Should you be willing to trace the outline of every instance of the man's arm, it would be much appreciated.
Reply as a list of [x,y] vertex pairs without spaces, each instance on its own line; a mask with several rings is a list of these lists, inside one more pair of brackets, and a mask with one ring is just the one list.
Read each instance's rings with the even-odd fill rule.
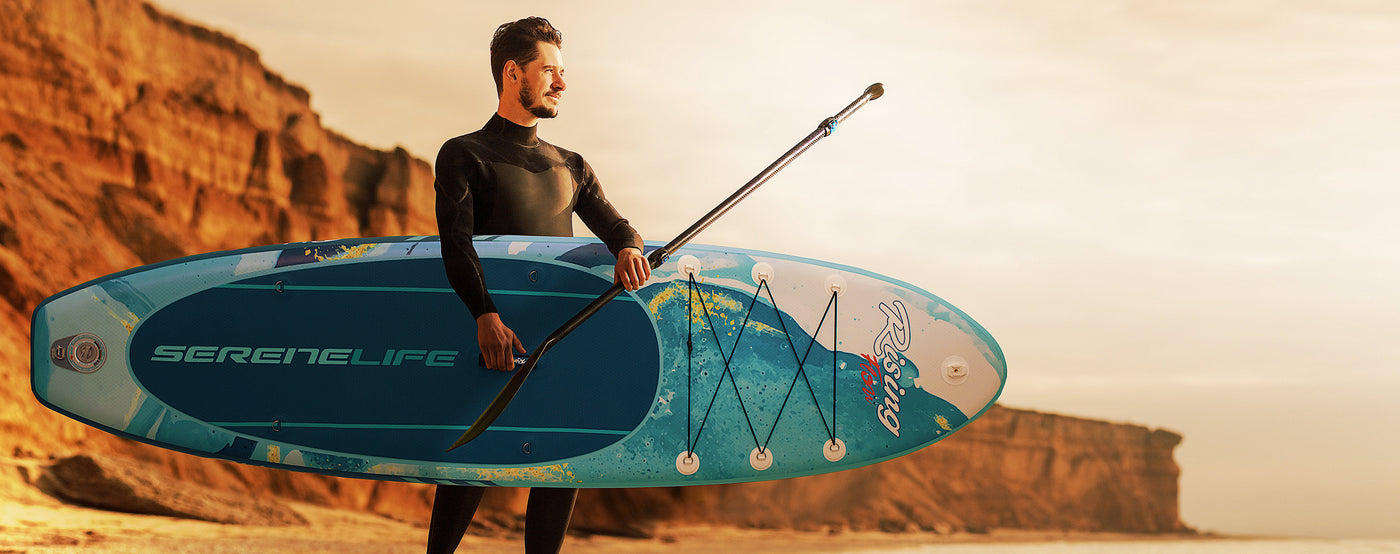
[[475,213],[472,179],[473,174],[479,180],[483,174],[479,161],[474,159],[454,140],[444,144],[439,153],[435,167],[436,212],[442,249],[442,257],[447,278],[454,290],[476,319],[478,326],[478,342],[487,365],[492,370],[513,370],[512,349],[524,354],[524,347],[511,329],[504,325],[488,292],[481,263],[472,241]]
[[435,165],[436,216],[442,248],[442,258],[448,280],[459,297],[475,317],[497,311],[487,290],[484,274],[479,257],[472,242],[475,218],[475,192],[472,182],[482,179],[481,163],[468,154],[465,148],[454,139],[444,144],[440,150]]
[[643,255],[643,242],[640,235],[616,210],[607,200],[600,184],[591,167],[580,156],[576,161],[580,167],[580,193],[575,206],[575,211],[592,232],[604,242],[617,259],[614,275],[614,283],[620,282],[629,291],[636,291],[650,278],[651,268],[649,262]]

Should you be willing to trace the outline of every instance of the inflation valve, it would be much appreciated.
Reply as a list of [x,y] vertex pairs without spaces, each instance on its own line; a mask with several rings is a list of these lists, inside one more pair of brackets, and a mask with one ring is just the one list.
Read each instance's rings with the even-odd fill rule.
[[82,373],[92,373],[100,369],[105,362],[106,356],[105,345],[96,335],[89,333],[83,333],[55,340],[50,348],[51,358],[55,365]]

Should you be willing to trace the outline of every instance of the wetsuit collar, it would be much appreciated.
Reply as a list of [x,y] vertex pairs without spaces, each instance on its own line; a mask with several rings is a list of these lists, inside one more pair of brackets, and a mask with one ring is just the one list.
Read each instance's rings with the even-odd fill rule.
[[523,127],[504,118],[497,113],[493,115],[483,128],[483,130],[501,137],[512,143],[522,146],[532,147],[538,145],[538,140],[536,134],[537,126]]

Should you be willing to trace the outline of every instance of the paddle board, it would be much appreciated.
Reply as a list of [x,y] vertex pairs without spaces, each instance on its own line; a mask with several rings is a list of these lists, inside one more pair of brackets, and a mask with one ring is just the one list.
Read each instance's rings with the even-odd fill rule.
[[[1006,370],[1001,350],[987,331],[955,307],[912,285],[846,266],[764,252],[700,245],[683,247],[657,269],[645,288],[619,296],[547,353],[511,405],[479,439],[448,453],[447,448],[490,402],[511,374],[481,367],[474,321],[445,279],[437,237],[398,237],[287,244],[200,255],[132,269],[92,281],[48,298],[33,312],[32,385],[37,399],[55,411],[116,435],[191,454],[287,469],[358,478],[491,486],[619,487],[697,485],[778,479],[851,469],[907,454],[947,437],[989,409],[1004,387]],[[613,256],[594,239],[493,236],[475,240],[496,307],[529,349],[611,285]]]

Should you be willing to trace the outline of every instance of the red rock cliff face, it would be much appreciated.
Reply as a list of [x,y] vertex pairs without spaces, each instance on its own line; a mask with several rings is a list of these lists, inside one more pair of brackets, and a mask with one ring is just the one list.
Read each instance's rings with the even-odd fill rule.
[[[42,298],[81,282],[130,267],[194,253],[300,240],[433,233],[431,167],[400,149],[388,152],[366,148],[322,127],[305,91],[262,66],[255,51],[227,36],[181,21],[137,0],[9,0],[0,7],[0,338],[0,454],[34,458],[81,451],[110,453],[155,463],[177,478],[219,489],[373,511],[425,522],[432,490],[424,486],[322,477],[197,458],[122,440],[60,417],[37,404],[28,387],[29,315]],[[574,524],[580,528],[616,532],[638,531],[670,521],[763,527],[954,530],[1012,528],[1160,532],[1184,530],[1177,513],[1177,468],[1171,452],[1181,438],[1166,431],[999,408],[943,443],[902,459],[855,471],[778,482],[692,488],[583,491]],[[479,519],[513,526],[525,506],[521,491],[504,490],[489,497]]]
[[405,506],[407,518],[425,515],[428,499],[421,488],[325,479],[202,460],[119,440],[49,413],[28,395],[28,315],[42,298],[78,283],[130,267],[200,252],[302,240],[363,236],[434,233],[431,167],[402,150],[387,152],[366,148],[323,128],[310,108],[308,92],[265,68],[254,50],[224,35],[177,20],[138,0],[0,2],[0,194],[0,289],[3,293],[0,365],[3,377],[0,429],[6,452],[59,453],[77,449],[115,452],[166,464],[174,474],[225,489],[269,491],[304,500],[352,507]]

